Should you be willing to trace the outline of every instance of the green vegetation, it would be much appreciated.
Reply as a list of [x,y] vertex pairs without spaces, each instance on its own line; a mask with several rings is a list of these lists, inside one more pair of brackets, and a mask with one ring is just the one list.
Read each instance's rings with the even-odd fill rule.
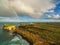
[[[50,22],[48,23],[33,23],[25,24],[23,23],[18,26],[16,30],[18,31],[16,32],[22,35],[22,36],[27,38],[29,40],[33,40],[29,42],[33,42],[31,43],[36,42],[37,39],[38,41],[37,43],[40,44],[38,42],[39,42],[41,38],[42,42],[45,41],[44,45],[46,43],[47,44],[48,43],[50,45],[60,45],[60,23],[58,22]],[[17,26],[14,24],[4,24],[3,26],[7,27],[10,26]],[[12,29],[11,28],[11,30],[12,30]],[[15,29],[14,30],[15,32]]]
[[27,25],[20,25],[20,28],[28,31],[32,33],[36,34],[41,38],[44,40],[47,40],[45,41],[51,45],[60,45],[60,23],[56,22],[51,22],[53,23],[35,23]]
[[17,25],[11,24],[5,24],[2,26],[15,26]]

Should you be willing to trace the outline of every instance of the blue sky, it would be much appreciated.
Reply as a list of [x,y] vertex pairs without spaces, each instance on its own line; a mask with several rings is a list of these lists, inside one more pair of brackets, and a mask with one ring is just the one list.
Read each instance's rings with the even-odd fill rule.
[[[12,1],[6,0],[0,0],[0,23],[1,21],[6,22],[4,21],[11,22],[60,22],[60,0],[34,0],[36,1],[33,0],[32,2],[32,0],[28,3],[29,0],[24,1],[26,0],[10,0]],[[40,1],[40,2],[39,3],[39,1]],[[13,4],[13,2],[14,2],[14,3]],[[41,4],[41,2],[42,2],[42,3]]]

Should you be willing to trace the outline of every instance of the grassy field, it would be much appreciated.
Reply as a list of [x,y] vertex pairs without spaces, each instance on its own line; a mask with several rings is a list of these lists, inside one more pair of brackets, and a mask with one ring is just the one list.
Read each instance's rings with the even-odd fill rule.
[[49,45],[60,45],[60,23],[58,22],[54,22],[44,23],[40,22],[42,23],[38,23],[26,24],[22,24],[19,26],[21,29],[29,31],[31,33],[38,35],[41,39],[46,40],[47,43],[49,43]]

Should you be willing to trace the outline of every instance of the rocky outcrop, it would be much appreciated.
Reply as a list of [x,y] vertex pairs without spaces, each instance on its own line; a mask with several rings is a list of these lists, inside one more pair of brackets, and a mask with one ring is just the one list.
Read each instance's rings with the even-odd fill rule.
[[14,32],[16,31],[16,26],[14,25],[9,25],[11,26],[7,25],[3,25],[3,30]]

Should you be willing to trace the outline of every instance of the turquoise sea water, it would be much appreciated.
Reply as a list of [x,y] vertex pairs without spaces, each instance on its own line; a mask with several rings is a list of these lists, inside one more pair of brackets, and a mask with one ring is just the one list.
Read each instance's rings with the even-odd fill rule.
[[13,22],[0,22],[0,45],[29,45],[29,44],[26,40],[22,38],[23,37],[17,34],[13,35],[15,36],[9,34],[8,32],[4,31],[3,32],[2,26],[3,28],[3,24],[13,24],[17,25],[21,23]]

